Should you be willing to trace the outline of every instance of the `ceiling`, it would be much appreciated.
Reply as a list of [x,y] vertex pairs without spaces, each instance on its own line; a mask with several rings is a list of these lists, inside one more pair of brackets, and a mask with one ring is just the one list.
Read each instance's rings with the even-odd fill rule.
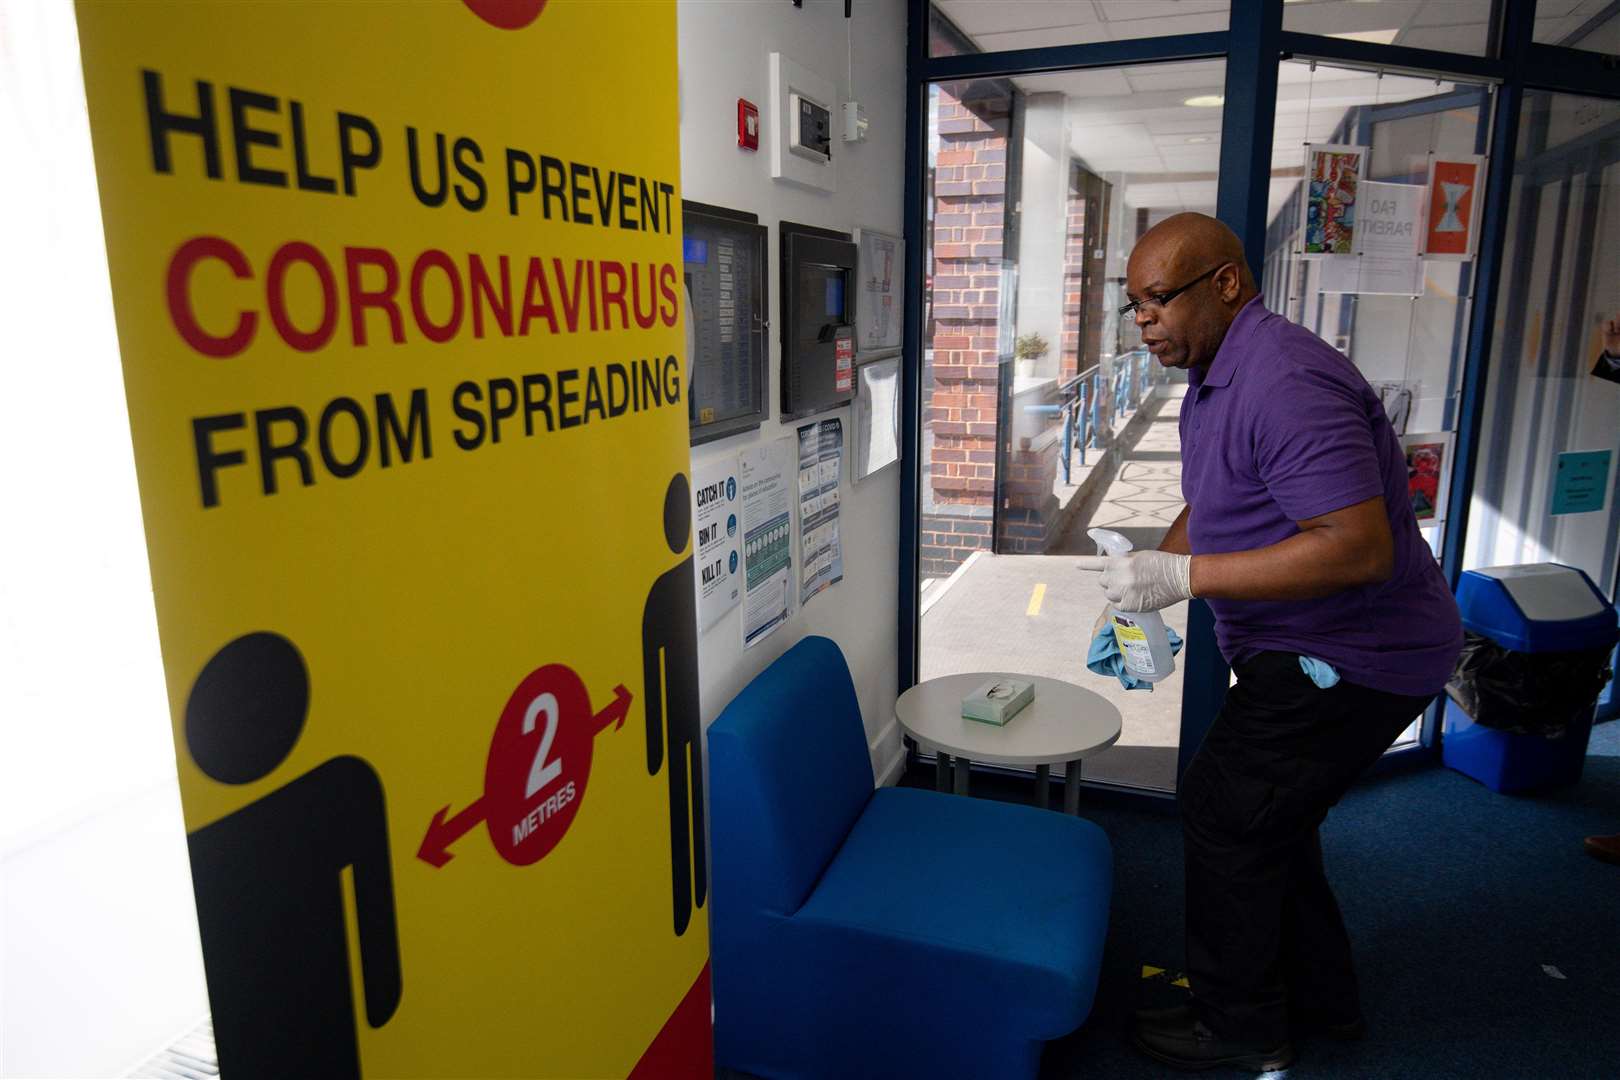
[[[1028,94],[1064,94],[1071,151],[1088,169],[1099,174],[1119,174],[1127,205],[1168,213],[1186,209],[1211,210],[1215,205],[1221,136],[1222,109],[1186,105],[1188,98],[1220,95],[1224,90],[1225,61],[1194,61],[1023,77],[1013,80]],[[1295,171],[1303,165],[1303,143],[1328,141],[1348,110],[1359,105],[1394,103],[1451,91],[1456,84],[1424,78],[1371,73],[1298,62],[1281,64],[1271,165],[1285,174],[1272,179],[1271,204],[1274,212],[1298,181]]]
[[[1224,92],[1225,60],[1134,65],[1014,78],[1025,93],[1065,95],[1071,152],[1094,172],[1116,175],[1128,205],[1166,213],[1187,209],[1214,209],[1221,140],[1222,109],[1185,104],[1194,97],[1218,98]],[[1223,0],[936,0],[936,6],[982,47],[996,49],[1144,37],[1227,28],[1229,5]],[[1428,78],[1374,73],[1300,62],[1281,63],[1272,154],[1271,210],[1274,214],[1298,182],[1305,142],[1327,142],[1351,107],[1409,100],[1452,91],[1456,83]],[[1285,9],[1288,28],[1374,40],[1464,49],[1477,26],[1482,52],[1486,0],[1290,0]],[[1584,9],[1608,0],[1542,0],[1538,32],[1567,34],[1566,24],[1581,25],[1591,17]]]
[[[1230,0],[935,0],[934,6],[984,51],[1125,40],[1228,29]],[[1284,25],[1286,30],[1484,56],[1491,0],[1285,0]],[[1559,43],[1609,5],[1609,0],[1539,0],[1534,36],[1538,42]]]
[[1091,43],[1220,30],[1228,28],[1230,3],[1226,0],[935,0],[935,7],[986,52],[1051,45]]

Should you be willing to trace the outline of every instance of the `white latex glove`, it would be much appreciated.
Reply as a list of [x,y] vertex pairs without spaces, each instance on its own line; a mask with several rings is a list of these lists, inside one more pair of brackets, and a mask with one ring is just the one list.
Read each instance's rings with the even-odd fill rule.
[[1131,612],[1157,611],[1193,597],[1190,582],[1190,556],[1152,550],[1142,550],[1118,557],[1095,556],[1079,558],[1080,570],[1102,570],[1100,583],[1111,604],[1120,611]]

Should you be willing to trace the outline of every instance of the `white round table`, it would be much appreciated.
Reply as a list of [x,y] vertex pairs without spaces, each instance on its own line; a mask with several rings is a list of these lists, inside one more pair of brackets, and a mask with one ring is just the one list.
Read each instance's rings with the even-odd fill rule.
[[[1058,679],[1004,672],[983,672],[942,676],[919,683],[902,693],[894,706],[899,726],[923,748],[934,751],[939,760],[938,787],[944,791],[951,758],[955,763],[954,791],[967,794],[970,761],[1037,768],[1037,805],[1046,807],[1051,764],[1065,764],[1064,812],[1078,813],[1081,760],[1114,744],[1120,736],[1122,720],[1118,709],[1101,695]],[[1002,727],[962,717],[961,700],[988,680],[1009,676],[1034,683],[1034,699]]]

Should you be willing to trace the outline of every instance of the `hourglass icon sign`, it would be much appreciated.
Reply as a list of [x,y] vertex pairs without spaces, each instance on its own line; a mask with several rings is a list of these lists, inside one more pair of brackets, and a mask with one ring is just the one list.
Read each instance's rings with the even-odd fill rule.
[[1444,200],[1444,208],[1440,221],[1436,224],[1434,232],[1465,232],[1465,226],[1459,215],[1459,209],[1463,199],[1471,189],[1471,185],[1462,183],[1442,182],[1441,186]]

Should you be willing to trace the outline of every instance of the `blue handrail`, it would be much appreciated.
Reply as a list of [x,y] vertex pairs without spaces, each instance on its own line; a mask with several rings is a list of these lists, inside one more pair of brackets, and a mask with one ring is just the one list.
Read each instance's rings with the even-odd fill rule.
[[1134,350],[1117,359],[1111,379],[1105,383],[1099,364],[1075,376],[1060,386],[1061,405],[1031,406],[1032,410],[1044,412],[1062,411],[1063,423],[1060,458],[1065,484],[1072,484],[1073,454],[1078,450],[1080,467],[1086,467],[1086,448],[1101,449],[1107,446],[1111,418],[1103,413],[1109,406],[1114,417],[1139,408],[1162,379],[1162,375],[1146,350]]
[[1059,388],[1064,397],[1064,425],[1059,455],[1065,484],[1072,483],[1073,451],[1078,450],[1080,467],[1086,464],[1085,452],[1088,445],[1096,445],[1098,422],[1096,405],[1099,395],[1095,392],[1098,368],[1094,367],[1075,376]]

